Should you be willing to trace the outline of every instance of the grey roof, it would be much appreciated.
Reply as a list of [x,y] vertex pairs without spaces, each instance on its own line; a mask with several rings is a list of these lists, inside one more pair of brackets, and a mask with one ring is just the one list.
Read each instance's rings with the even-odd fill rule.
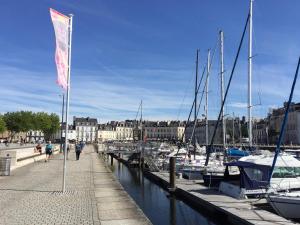
[[97,124],[97,119],[95,118],[85,117],[87,118],[82,117],[78,118],[79,117],[74,117],[73,121],[76,122],[92,122]]

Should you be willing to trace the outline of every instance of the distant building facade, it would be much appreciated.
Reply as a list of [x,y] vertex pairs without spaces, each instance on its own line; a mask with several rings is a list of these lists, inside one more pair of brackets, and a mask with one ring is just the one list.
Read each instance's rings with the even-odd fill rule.
[[116,125],[116,140],[133,140],[133,130],[136,123],[137,125],[137,122],[133,120],[124,120],[126,121],[118,122]]
[[142,123],[136,120],[124,120],[126,121],[116,122],[113,121],[110,123],[98,125],[98,141],[105,141],[114,140],[123,141],[142,140],[140,139],[147,140],[181,140],[184,136],[184,123],[179,121],[143,121]]
[[[279,108],[270,110],[268,117],[264,119],[257,122],[254,122],[253,127],[253,139],[257,141],[257,144],[269,144],[273,145],[276,144],[279,136],[281,127],[283,120],[287,103],[285,102],[283,106]],[[291,103],[291,104],[287,122],[283,139],[283,144],[288,145],[300,145],[300,103]]]
[[[226,127],[226,132],[225,137],[226,143],[224,144],[232,144],[239,143],[242,135],[241,134],[241,125],[242,121],[237,117],[229,117],[225,119]],[[195,129],[194,128],[194,122],[189,122],[188,126],[187,126],[185,134],[186,136],[186,142],[192,142],[191,137],[192,139],[192,135],[194,135],[198,144],[202,145],[206,145],[206,122],[204,119],[200,120],[200,118],[197,122]],[[220,122],[216,131],[215,138],[214,136],[213,144],[223,144],[223,134],[222,123]],[[208,120],[208,144],[210,144],[214,131],[215,127],[217,124],[217,120]]]
[[44,141],[44,133],[41,131],[30,130],[32,131],[28,131],[26,135],[26,142],[33,143],[35,143],[39,141]]
[[97,134],[98,142],[100,142],[111,141],[116,140],[116,126],[113,121],[113,123],[101,124],[98,125],[98,130]]
[[93,143],[97,141],[97,134],[98,126],[97,119],[88,117],[85,118],[81,117],[73,117],[73,125],[76,131],[76,137],[77,141],[80,141],[89,142]]
[[[61,138],[61,135],[64,141],[65,137],[65,124],[64,122],[62,126],[60,126],[60,127],[55,134],[54,134],[52,138],[57,141],[60,142]],[[69,125],[68,128],[68,140],[71,141],[76,141],[77,139],[77,134],[75,129],[73,125]]]

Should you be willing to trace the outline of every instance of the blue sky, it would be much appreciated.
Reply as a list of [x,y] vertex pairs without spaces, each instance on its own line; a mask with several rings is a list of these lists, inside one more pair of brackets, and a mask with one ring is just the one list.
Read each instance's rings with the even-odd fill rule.
[[[114,120],[134,119],[140,100],[144,102],[144,118],[149,120],[168,119],[186,119],[193,99],[196,48],[200,48],[200,72],[206,61],[207,50],[215,46],[220,28],[225,32],[225,75],[227,79],[230,73],[248,11],[249,4],[248,0],[199,0],[183,1],[155,0],[149,1],[141,0],[111,1],[91,0],[87,1],[73,0],[31,0],[21,1],[13,0],[7,1],[3,0],[0,21],[1,32],[0,39],[0,75],[1,79],[0,100],[0,113],[19,110],[27,110],[53,112],[60,114],[62,90],[56,85],[56,68],[54,62],[54,53],[55,43],[54,32],[49,13],[49,7],[53,8],[65,14],[74,13],[72,58],[70,115],[96,117],[102,122]],[[253,104],[262,103],[253,108],[253,117],[264,117],[270,108],[280,106],[288,96],[300,50],[299,12],[300,4],[299,0],[289,0],[284,2],[277,0],[255,0],[254,5],[253,77]],[[226,109],[226,114],[246,115],[247,89],[247,38],[246,38],[229,94]],[[214,118],[218,112],[220,103],[219,76],[219,52],[216,52],[209,84],[209,117]],[[300,92],[298,87],[293,100],[299,102]]]

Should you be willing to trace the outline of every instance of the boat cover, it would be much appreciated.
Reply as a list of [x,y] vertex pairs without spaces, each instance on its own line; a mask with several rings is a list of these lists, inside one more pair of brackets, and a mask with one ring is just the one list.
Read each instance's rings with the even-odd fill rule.
[[248,156],[249,154],[248,152],[241,150],[238,148],[229,148],[227,151],[227,155],[230,157],[241,157]]
[[[273,159],[273,156],[265,156],[261,155],[259,156],[249,156],[243,157],[237,161],[234,162],[224,163],[227,171],[229,166],[235,166],[239,167],[240,171],[240,188],[246,188],[247,190],[256,189],[266,188],[268,184],[268,179]],[[300,167],[300,162],[292,156],[288,155],[280,155],[277,160],[276,167]]]

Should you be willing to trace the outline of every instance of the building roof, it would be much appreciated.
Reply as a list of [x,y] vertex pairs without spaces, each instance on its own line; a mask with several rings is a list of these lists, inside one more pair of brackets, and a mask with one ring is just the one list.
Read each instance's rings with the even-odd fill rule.
[[97,119],[88,117],[84,118],[85,117],[76,117],[74,116],[73,120],[75,123],[78,122],[83,122],[96,123],[97,125]]

